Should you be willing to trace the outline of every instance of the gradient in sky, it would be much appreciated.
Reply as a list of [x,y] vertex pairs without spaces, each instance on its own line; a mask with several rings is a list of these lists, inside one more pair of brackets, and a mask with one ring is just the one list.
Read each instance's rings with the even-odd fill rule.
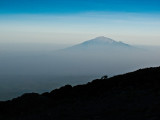
[[101,36],[111,37],[111,38],[132,44],[141,44],[156,45],[160,45],[160,0],[0,0],[0,42],[25,42],[58,43],[69,43],[73,44],[81,42],[90,39],[94,37]]

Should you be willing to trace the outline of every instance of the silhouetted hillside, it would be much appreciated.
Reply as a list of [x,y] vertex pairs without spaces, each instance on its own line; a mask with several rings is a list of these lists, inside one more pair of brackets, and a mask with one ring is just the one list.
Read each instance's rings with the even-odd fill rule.
[[59,89],[54,90],[49,93],[38,94],[36,93],[25,94],[18,98],[12,99],[14,100],[4,102],[0,102],[0,119],[3,120],[159,120],[160,118],[160,67],[155,68],[149,68],[140,70],[122,75],[119,75],[111,78],[105,79],[98,79],[84,85],[79,85],[73,87],[69,85],[64,86]]

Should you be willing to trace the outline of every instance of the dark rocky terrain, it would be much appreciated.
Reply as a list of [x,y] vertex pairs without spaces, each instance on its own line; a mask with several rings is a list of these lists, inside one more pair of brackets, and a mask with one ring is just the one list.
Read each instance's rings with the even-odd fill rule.
[[160,67],[155,68],[150,68],[138,70],[137,71],[109,78],[99,79],[94,80],[90,83],[83,85],[79,85],[73,87],[69,85],[64,86],[59,89],[55,89],[49,93],[45,93],[41,94],[33,93],[25,94],[20,97],[4,102],[0,102],[0,120],[159,120],[160,118]]

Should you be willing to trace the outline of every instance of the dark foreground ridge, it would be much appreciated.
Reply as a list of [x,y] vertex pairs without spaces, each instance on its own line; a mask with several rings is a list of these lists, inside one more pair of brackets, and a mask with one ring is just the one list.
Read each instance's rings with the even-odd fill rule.
[[64,86],[59,89],[54,90],[49,93],[44,93],[40,95],[36,93],[25,94],[18,98],[12,99],[14,100],[4,102],[0,102],[0,120],[160,120],[160,67],[155,68],[149,68],[140,70],[122,75],[121,75],[106,79],[98,79],[84,85],[80,85],[73,87],[69,85]]

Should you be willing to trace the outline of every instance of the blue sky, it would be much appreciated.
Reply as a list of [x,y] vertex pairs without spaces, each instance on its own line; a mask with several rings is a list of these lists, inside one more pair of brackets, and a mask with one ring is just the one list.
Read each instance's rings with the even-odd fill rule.
[[21,13],[21,14],[25,13],[30,14],[42,13],[55,14],[60,14],[75,13],[80,12],[97,11],[101,11],[128,12],[156,12],[156,13],[160,12],[160,6],[159,8],[160,2],[159,0],[1,0],[0,3],[0,13],[3,14],[17,14]]
[[111,37],[111,38],[133,44],[142,44],[155,45],[160,44],[160,6],[160,0],[0,0],[0,42],[42,42],[55,43],[66,43],[75,44],[94,37],[101,36]]

